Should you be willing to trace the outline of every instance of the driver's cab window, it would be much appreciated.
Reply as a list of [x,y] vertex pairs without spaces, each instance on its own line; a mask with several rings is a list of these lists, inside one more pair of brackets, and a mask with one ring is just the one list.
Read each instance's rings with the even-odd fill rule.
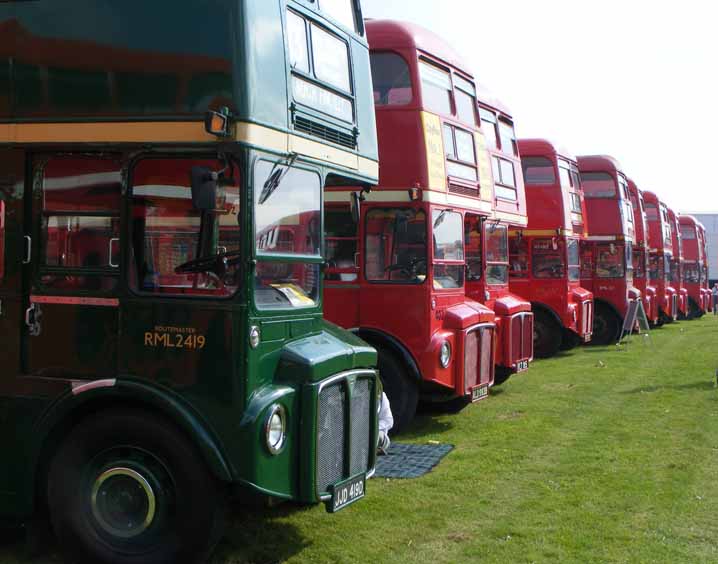
[[422,209],[405,208],[375,208],[366,212],[365,237],[366,258],[365,267],[365,278],[371,282],[391,282],[409,284],[422,284],[426,278],[427,268],[427,235],[426,214]]
[[[148,158],[137,162],[132,171],[130,277],[130,287],[137,292],[167,295],[230,296],[236,291],[239,284],[240,245],[241,237],[239,221],[239,175],[236,165],[212,159]],[[193,203],[192,184],[192,172],[201,168],[206,171],[219,173],[214,209],[198,210]]]
[[352,215],[351,208],[347,205],[327,205],[325,212],[325,238],[327,267],[325,271],[325,280],[329,281],[350,282],[356,281],[358,277],[357,255],[358,249],[357,226]]

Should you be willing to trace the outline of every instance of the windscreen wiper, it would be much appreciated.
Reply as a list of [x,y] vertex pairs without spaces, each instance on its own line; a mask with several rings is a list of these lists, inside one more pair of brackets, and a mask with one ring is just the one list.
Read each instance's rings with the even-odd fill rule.
[[279,186],[293,165],[297,157],[297,153],[293,153],[287,162],[285,168],[280,168],[279,162],[275,163],[267,179],[264,184],[258,200],[258,204],[262,205],[269,199]]

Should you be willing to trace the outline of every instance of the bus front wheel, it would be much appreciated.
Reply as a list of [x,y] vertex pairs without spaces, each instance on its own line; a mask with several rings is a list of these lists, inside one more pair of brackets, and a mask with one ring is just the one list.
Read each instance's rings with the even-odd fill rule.
[[47,498],[51,522],[61,545],[76,561],[90,563],[135,564],[152,562],[158,564],[203,562],[221,537],[226,497],[189,440],[164,419],[136,410],[117,410],[99,413],[80,422],[60,446],[50,465],[47,484]]
[[598,304],[595,311],[593,332],[591,344],[600,346],[609,345],[617,341],[621,326],[621,320],[610,308],[602,304]]
[[557,354],[561,346],[562,338],[562,329],[550,315],[543,311],[536,311],[534,317],[534,353],[537,358],[548,358]]
[[402,364],[393,353],[383,348],[378,348],[378,367],[381,380],[391,408],[394,422],[392,434],[400,433],[406,429],[415,416],[419,398],[418,387],[409,377]]

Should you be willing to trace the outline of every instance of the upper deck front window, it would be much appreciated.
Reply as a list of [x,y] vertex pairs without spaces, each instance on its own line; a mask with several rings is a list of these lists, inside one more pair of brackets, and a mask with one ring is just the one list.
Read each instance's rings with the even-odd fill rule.
[[524,178],[526,185],[550,185],[555,184],[556,179],[553,162],[549,159],[544,157],[522,157],[521,161]]
[[354,0],[321,0],[319,6],[322,11],[330,18],[356,33],[357,30],[355,13]]
[[514,156],[518,156],[516,137],[513,124],[505,120],[501,119],[499,122],[499,133],[501,145],[501,149],[503,153]]
[[449,72],[423,60],[419,62],[420,77],[422,88],[423,104],[426,109],[445,115],[452,115],[451,93],[452,89],[451,78]]
[[457,117],[462,123],[473,126],[477,126],[476,109],[476,93],[474,85],[467,80],[455,75],[454,82],[456,87],[455,94],[457,113]]
[[314,24],[292,11],[287,11],[287,37],[289,62],[293,73],[292,86],[294,100],[300,104],[346,122],[353,123],[354,113],[348,45],[345,41]]
[[476,167],[476,155],[474,141],[474,136],[468,132],[448,124],[445,124],[443,130],[445,154],[447,159],[447,171],[450,176],[475,183],[478,179],[478,175]]
[[374,101],[377,106],[385,106],[406,105],[412,101],[413,95],[410,71],[407,62],[398,54],[387,52],[379,52],[370,54],[374,97]]
[[[463,222],[461,214],[447,210],[434,210],[432,214],[433,234],[433,254],[434,258],[433,273],[433,285],[436,290],[463,287],[465,267],[464,263]],[[450,264],[457,262],[461,264]]]
[[565,161],[559,160],[559,169],[560,183],[562,187],[568,189],[572,188],[572,181],[570,172],[570,168]]
[[687,240],[696,240],[696,234],[695,229],[691,226],[685,225],[680,227],[680,231],[682,239]]
[[659,218],[657,206],[651,202],[644,202],[644,208],[646,215],[647,219],[651,221],[657,221]]
[[496,156],[492,159],[495,188],[495,196],[499,198],[510,200],[517,200],[517,185],[513,162]]
[[497,120],[495,113],[485,108],[480,108],[479,111],[481,122],[481,128],[486,140],[487,147],[490,149],[498,149],[498,143]]
[[601,172],[583,172],[580,176],[581,183],[585,197],[590,199],[597,198],[613,198],[617,196],[617,189],[615,180],[609,173]]

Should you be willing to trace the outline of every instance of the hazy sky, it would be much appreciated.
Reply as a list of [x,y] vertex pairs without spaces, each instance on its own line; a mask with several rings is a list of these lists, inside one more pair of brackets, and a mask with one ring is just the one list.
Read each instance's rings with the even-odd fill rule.
[[519,137],[549,137],[576,154],[606,153],[616,157],[641,189],[651,189],[677,211],[718,211],[718,182],[713,167],[718,159],[718,140],[711,135],[718,134],[718,4],[709,0],[655,1],[579,0],[361,0],[365,17],[403,19],[425,26],[449,41],[471,66],[476,78],[512,109]]

